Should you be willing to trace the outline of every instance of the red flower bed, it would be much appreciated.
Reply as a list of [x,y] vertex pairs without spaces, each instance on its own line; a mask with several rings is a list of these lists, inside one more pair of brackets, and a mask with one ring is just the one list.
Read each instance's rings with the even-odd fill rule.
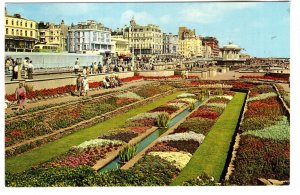
[[231,82],[228,84],[232,85],[232,88],[241,89],[250,89],[256,87],[256,85],[242,82]]
[[166,145],[168,144],[164,142],[159,142],[161,143],[156,143],[153,147],[149,148],[146,152],[147,153],[158,151],[161,152],[171,152],[169,151],[175,152],[180,151],[176,148],[171,146]]
[[143,133],[150,128],[152,127],[146,126],[135,126],[133,127],[129,127],[130,130],[136,133]]
[[245,112],[245,117],[250,117],[269,116],[274,116],[282,115],[282,107],[281,105],[276,98],[277,97],[270,97],[272,98],[268,98],[261,100],[255,101],[248,103],[247,110],[246,114]]
[[125,105],[130,104],[137,101],[136,99],[130,98],[118,98],[116,101],[116,105]]
[[286,79],[286,77],[282,77],[268,76],[242,76],[239,78],[252,79],[262,79],[267,80],[282,81],[287,81],[289,80],[288,76]]
[[97,82],[93,82],[89,83],[89,88],[94,88],[101,87],[102,86],[102,82],[96,81]]
[[191,87],[192,86],[205,85],[211,84],[215,84],[218,82],[214,81],[194,81],[190,82]]
[[189,118],[197,118],[199,117],[206,118],[214,120],[219,117],[219,113],[217,112],[215,112],[205,108],[201,108],[199,109],[190,115]]
[[132,76],[134,77],[129,77],[120,79],[122,83],[123,82],[130,82],[135,80],[139,80],[143,78],[142,76]]

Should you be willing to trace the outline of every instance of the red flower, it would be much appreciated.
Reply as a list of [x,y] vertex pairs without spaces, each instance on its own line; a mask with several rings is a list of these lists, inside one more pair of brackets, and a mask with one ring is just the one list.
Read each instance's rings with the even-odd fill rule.
[[219,117],[219,113],[217,112],[212,111],[206,108],[199,108],[199,109],[190,115],[189,118],[197,118],[199,117],[206,118],[214,120]]

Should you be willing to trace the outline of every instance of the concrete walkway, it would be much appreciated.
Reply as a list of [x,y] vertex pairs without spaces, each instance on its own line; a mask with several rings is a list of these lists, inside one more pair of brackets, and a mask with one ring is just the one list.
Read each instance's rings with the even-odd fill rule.
[[[27,103],[26,105],[26,109],[41,106],[59,103],[67,103],[69,102],[78,100],[84,97],[85,96],[79,96],[81,97],[76,96],[72,96],[70,95],[68,96],[67,96],[52,98],[42,100],[35,102]],[[94,91],[90,91],[88,94],[88,96],[110,92],[118,91],[119,90],[123,90],[131,87],[144,85],[145,84],[153,82],[154,81],[147,81],[141,80],[139,81],[135,81],[127,83],[125,83],[121,86],[116,88],[112,88],[106,89],[102,88]],[[10,114],[16,111],[17,107],[18,106],[12,106],[14,107],[7,108],[6,111],[7,114]]]

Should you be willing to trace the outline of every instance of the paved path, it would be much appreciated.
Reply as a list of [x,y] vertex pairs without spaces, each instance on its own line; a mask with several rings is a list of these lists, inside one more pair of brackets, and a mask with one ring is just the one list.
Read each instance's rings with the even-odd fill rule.
[[290,89],[289,84],[282,83],[278,83],[279,85],[283,87],[283,88],[286,92],[290,93]]
[[[79,97],[70,95],[70,96],[59,97],[55,98],[46,99],[35,102],[29,103],[26,104],[26,108],[32,108],[40,106],[58,103],[65,103],[83,98],[83,96]],[[144,84],[154,82],[152,81],[145,81],[141,80],[139,81],[135,81],[128,83],[123,84],[123,86],[115,88],[106,89],[102,88],[94,91],[90,91],[88,94],[88,96],[94,95],[97,94],[103,94],[103,93],[115,91],[127,89],[127,88],[135,86],[139,86],[144,85]],[[8,108],[6,111],[7,114],[9,114],[16,111],[17,107],[18,106],[15,106]]]
[[229,71],[225,73],[219,73],[214,77],[210,77],[206,80],[234,80],[235,78],[235,71]]

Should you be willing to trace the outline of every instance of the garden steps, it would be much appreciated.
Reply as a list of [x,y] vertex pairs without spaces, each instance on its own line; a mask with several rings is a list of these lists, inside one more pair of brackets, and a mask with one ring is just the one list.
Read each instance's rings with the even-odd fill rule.
[[[83,121],[80,122],[71,126],[61,129],[60,129],[49,134],[44,135],[36,137],[32,139],[23,141],[23,142],[10,146],[5,148],[5,152],[6,154],[10,151],[12,151],[12,155],[8,155],[10,156],[15,155],[14,151],[18,148],[26,145],[27,144],[31,144],[39,141],[41,140],[58,138],[54,136],[56,136],[61,137],[65,135],[62,133],[68,132],[66,133],[71,133],[79,129],[85,128],[106,120],[118,114],[120,114],[128,111],[136,107],[141,106],[160,98],[168,95],[175,92],[177,90],[175,89],[144,99],[141,100],[116,109],[116,110],[111,111],[96,117]],[[52,140],[49,140],[45,142],[48,142]],[[35,147],[34,147],[30,149],[37,148]]]
[[[143,157],[148,149],[152,147],[158,142],[158,138],[150,144],[136,155],[129,161],[124,165],[120,168],[123,170],[126,170],[132,167],[139,159]],[[173,132],[181,123],[185,121],[186,118],[190,116],[193,112],[197,110],[198,109],[194,109],[194,110],[175,124],[171,128],[161,135],[159,136],[161,137],[165,136]],[[200,105],[204,104],[210,99],[206,99],[208,100],[203,101]],[[175,115],[177,115],[187,108],[186,106],[183,110]]]

